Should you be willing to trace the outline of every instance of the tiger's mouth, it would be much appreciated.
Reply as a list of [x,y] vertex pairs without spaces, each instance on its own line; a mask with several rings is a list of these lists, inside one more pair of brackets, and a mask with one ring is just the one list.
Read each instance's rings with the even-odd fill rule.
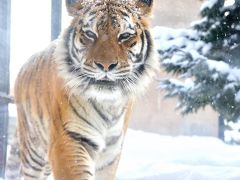
[[117,84],[117,82],[116,81],[108,80],[96,80],[94,84],[96,85],[105,86],[116,86]]
[[117,87],[119,84],[119,82],[115,80],[112,80],[108,78],[104,78],[99,80],[92,78],[91,79],[89,83],[89,85],[94,85],[100,87],[110,87],[114,88],[112,87]]
[[129,71],[123,71],[125,72],[121,74],[121,78],[119,74],[106,73],[94,76],[90,76],[86,77],[87,79],[88,84],[87,87],[93,87],[97,89],[98,90],[111,90],[109,91],[121,90],[121,91],[126,93],[131,92],[137,90],[135,89],[137,84],[143,75],[145,70],[145,66],[142,64]]

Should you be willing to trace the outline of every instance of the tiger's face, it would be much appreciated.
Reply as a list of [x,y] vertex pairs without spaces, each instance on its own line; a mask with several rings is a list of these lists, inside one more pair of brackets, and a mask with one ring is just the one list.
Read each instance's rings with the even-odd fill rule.
[[67,5],[69,13],[74,17],[72,23],[64,35],[64,47],[67,51],[67,56],[61,64],[65,66],[60,69],[65,71],[67,84],[70,89],[83,93],[103,95],[121,94],[124,95],[136,92],[139,88],[139,84],[146,80],[146,76],[150,75],[154,65],[152,57],[152,43],[146,19],[152,8],[152,1],[148,0],[105,0],[77,1],[67,0]]

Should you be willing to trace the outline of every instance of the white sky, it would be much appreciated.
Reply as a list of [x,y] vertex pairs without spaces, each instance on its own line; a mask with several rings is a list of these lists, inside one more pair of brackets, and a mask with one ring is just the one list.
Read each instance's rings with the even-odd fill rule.
[[[10,73],[10,77],[11,87],[13,87],[13,83],[21,66],[27,61],[30,56],[37,52],[42,50],[47,47],[50,41],[51,37],[51,0],[12,0],[11,5],[11,14],[12,18],[11,23],[11,56]],[[67,25],[69,21],[69,17],[66,13],[65,6],[63,6],[63,27]],[[65,1],[63,0],[63,4]]]

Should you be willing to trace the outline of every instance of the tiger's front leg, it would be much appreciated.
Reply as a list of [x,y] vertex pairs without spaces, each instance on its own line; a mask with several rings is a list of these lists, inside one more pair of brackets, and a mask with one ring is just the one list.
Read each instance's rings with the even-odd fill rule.
[[120,153],[115,159],[115,160],[102,169],[98,169],[96,172],[96,179],[99,180],[114,180],[116,179],[116,175],[119,162],[120,158]]
[[95,167],[93,159],[90,154],[86,147],[82,144],[73,141],[66,135],[64,135],[59,138],[51,145],[50,150],[49,157],[50,155],[50,162],[52,166],[52,170],[54,175],[54,179],[57,180],[93,180],[95,175]]

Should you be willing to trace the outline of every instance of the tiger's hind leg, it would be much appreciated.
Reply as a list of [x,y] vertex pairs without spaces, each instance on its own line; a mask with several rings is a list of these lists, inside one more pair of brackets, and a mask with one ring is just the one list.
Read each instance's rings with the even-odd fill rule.
[[16,132],[13,141],[12,140],[11,145],[8,157],[6,164],[5,179],[8,180],[20,180],[21,176],[20,169],[20,158],[19,147],[17,139],[17,134]]
[[21,141],[22,145],[21,146],[20,154],[21,164],[21,171],[24,178],[24,180],[43,180],[47,179],[48,172],[47,169],[48,164],[47,161],[47,153],[42,150],[41,151],[41,146],[35,146],[31,139],[30,138],[27,140],[24,141],[26,142]]
[[20,153],[21,159],[22,163],[21,161],[22,166],[21,169],[24,180],[46,180],[47,178],[50,174],[50,169],[46,159],[47,155],[48,154],[44,155],[44,153],[39,153],[39,151],[36,146],[27,145]]
[[21,165],[21,173],[24,178],[22,179],[27,180],[45,180],[47,177],[45,171],[46,171],[46,167],[48,164],[47,148],[48,146],[47,133],[41,122],[41,119],[38,119],[37,116],[34,118],[32,117],[31,113],[26,113],[20,104],[17,106],[18,114],[18,122],[17,126],[18,132],[19,150]]
[[24,179],[25,180],[46,180],[49,175],[50,174],[45,174],[44,172],[44,168],[40,169],[42,170],[37,169],[33,169],[25,168],[25,166],[22,170],[23,175]]
[[50,174],[51,170],[48,163],[44,163],[47,162],[42,158],[40,158],[40,155],[35,154],[34,148],[25,149],[24,151],[27,152],[31,152],[30,154],[26,153],[20,153],[19,145],[17,136],[15,136],[11,146],[10,153],[7,162],[5,175],[5,179],[8,180],[20,180],[22,176],[27,180],[30,179],[45,180]]

